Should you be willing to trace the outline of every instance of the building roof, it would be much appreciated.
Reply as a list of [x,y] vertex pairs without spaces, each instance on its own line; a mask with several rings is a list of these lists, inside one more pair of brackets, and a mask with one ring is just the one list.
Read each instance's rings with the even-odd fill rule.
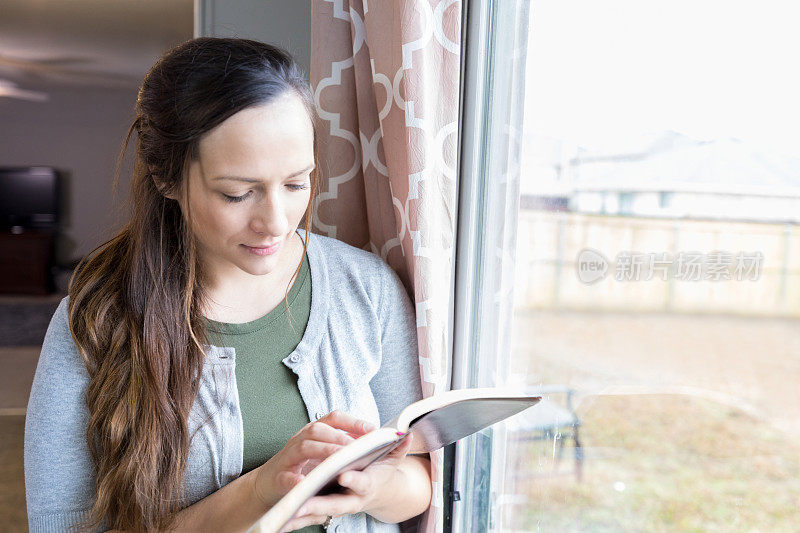
[[800,159],[776,154],[767,154],[756,150],[736,139],[730,138],[711,141],[688,143],[683,142],[673,148],[663,149],[667,145],[662,140],[661,145],[652,146],[648,152],[635,154],[587,155],[572,160],[573,174],[573,191],[666,191],[765,196],[783,196],[800,197]]
[[523,176],[521,188],[524,195],[566,196],[582,191],[645,192],[686,192],[778,197],[800,197],[800,159],[780,154],[766,153],[734,138],[700,141],[673,131],[646,134],[632,144],[613,151],[606,149],[589,149],[544,137],[530,139],[531,148],[523,156],[523,171],[536,176]]

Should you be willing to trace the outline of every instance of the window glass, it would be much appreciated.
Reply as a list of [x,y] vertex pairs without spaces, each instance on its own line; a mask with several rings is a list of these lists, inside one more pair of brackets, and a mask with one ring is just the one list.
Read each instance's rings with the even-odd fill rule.
[[[793,2],[593,0],[517,0],[515,9],[494,6],[487,59],[494,64],[486,105],[486,160],[483,177],[487,193],[487,245],[482,249],[484,310],[511,300],[507,344],[497,339],[474,355],[475,385],[526,385],[545,394],[544,402],[471,441],[469,452],[477,465],[471,479],[486,506],[472,506],[472,521],[498,531],[789,531],[796,528],[800,506],[800,177],[800,80],[792,67],[800,42],[796,24],[800,12]],[[508,76],[503,61],[521,67]]]

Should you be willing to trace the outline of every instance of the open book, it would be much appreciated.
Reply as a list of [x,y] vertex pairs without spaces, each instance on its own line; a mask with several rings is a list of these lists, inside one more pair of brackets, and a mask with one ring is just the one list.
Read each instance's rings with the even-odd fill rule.
[[519,393],[497,388],[477,388],[447,391],[416,402],[403,409],[398,416],[378,429],[364,435],[332,454],[310,471],[304,479],[294,487],[251,528],[249,532],[264,533],[278,533],[308,499],[321,492],[327,492],[333,486],[338,486],[335,481],[340,473],[349,470],[361,470],[390,452],[412,433],[413,439],[409,454],[425,453],[436,450],[535,405],[542,397]]

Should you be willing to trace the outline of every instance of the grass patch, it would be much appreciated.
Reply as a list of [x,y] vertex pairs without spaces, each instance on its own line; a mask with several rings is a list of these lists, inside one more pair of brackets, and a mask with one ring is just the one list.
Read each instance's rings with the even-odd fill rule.
[[[800,518],[800,447],[787,435],[732,408],[701,399],[681,396],[648,395],[644,396],[597,396],[581,415],[581,439],[586,451],[583,482],[577,482],[574,476],[552,476],[554,461],[552,443],[526,443],[518,452],[519,462],[513,471],[524,474],[516,479],[515,492],[524,495],[526,502],[512,517],[511,529],[530,531],[680,531],[684,532],[743,531],[797,532]],[[558,470],[565,473],[573,467],[572,450],[568,444]]]

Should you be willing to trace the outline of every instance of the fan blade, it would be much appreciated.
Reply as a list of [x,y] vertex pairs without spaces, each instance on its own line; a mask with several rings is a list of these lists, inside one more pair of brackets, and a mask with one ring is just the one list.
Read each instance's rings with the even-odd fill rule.
[[49,100],[49,95],[43,92],[26,90],[18,88],[16,84],[8,80],[0,79],[0,97],[7,97],[27,100],[44,102]]

